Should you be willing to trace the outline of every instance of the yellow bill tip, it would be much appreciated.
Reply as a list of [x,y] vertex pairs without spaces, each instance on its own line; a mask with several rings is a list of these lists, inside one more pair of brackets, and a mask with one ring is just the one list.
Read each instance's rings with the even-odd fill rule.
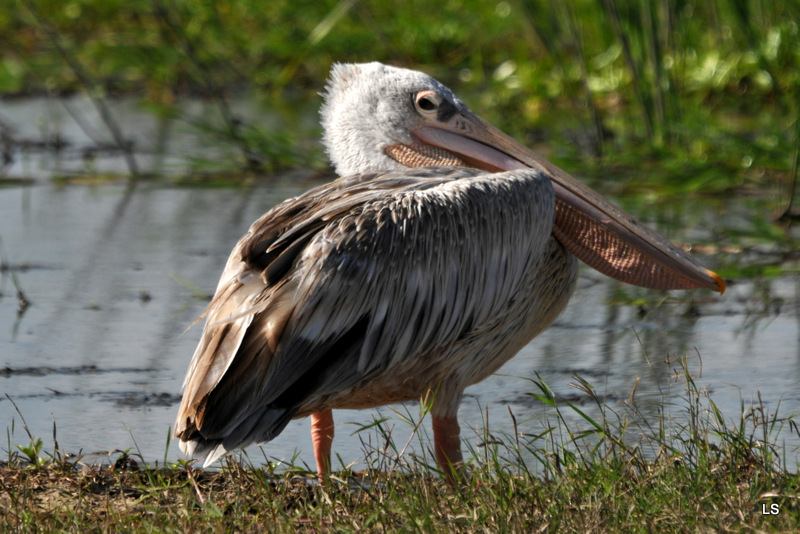
[[717,285],[717,290],[720,294],[724,294],[726,287],[725,281],[716,273],[707,269],[706,272],[711,278],[713,278]]

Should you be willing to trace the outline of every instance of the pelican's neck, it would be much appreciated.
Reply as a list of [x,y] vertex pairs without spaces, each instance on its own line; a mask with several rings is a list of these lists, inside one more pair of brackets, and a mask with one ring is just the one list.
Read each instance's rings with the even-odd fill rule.
[[406,168],[387,155],[384,150],[388,144],[386,140],[371,135],[367,132],[341,124],[334,126],[323,123],[325,130],[323,137],[323,142],[326,151],[335,169],[340,176],[344,176],[362,173],[392,170],[398,170]]

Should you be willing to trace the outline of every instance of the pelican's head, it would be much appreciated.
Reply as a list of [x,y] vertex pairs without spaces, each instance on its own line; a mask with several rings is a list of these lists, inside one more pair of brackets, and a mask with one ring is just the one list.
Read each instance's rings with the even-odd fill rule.
[[340,175],[437,165],[474,167],[495,172],[530,167],[552,175],[552,165],[476,115],[449,88],[422,72],[388,66],[375,62],[367,64],[337,64],[333,66],[330,79],[323,94],[325,100],[320,113],[324,130],[323,141],[333,164]]
[[[422,146],[412,133],[424,127],[446,124],[456,115],[471,114],[465,104],[446,87],[431,77],[421,72],[389,66],[375,62],[366,64],[335,64],[332,69],[330,79],[323,94],[324,102],[320,113],[324,130],[323,141],[333,164],[340,175],[422,166],[404,160],[403,147],[413,147],[405,149],[408,157],[413,156],[413,148]],[[443,151],[437,151],[432,147],[425,146],[417,157],[431,156],[431,160],[422,164],[458,164],[458,158]]]

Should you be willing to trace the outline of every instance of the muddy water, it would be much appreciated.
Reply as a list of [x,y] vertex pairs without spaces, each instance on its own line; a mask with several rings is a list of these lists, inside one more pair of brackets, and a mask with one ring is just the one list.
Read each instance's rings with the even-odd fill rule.
[[[52,451],[55,438],[63,451],[103,456],[103,451],[129,449],[150,461],[182,457],[167,433],[174,419],[183,377],[201,331],[198,325],[186,331],[205,306],[231,248],[250,223],[276,203],[314,185],[293,175],[244,187],[212,188],[114,184],[57,184],[44,178],[27,185],[15,183],[0,188],[0,236],[5,267],[0,276],[0,426],[11,437],[0,445],[1,451],[29,442],[21,422]],[[493,435],[513,435],[512,410],[520,432],[533,436],[555,421],[553,413],[526,393],[538,391],[531,381],[538,373],[556,392],[598,417],[587,396],[571,385],[576,374],[589,380],[610,409],[623,416],[634,385],[640,415],[655,425],[661,404],[679,424],[685,401],[683,382],[674,378],[679,364],[664,362],[686,356],[692,375],[726,416],[736,422],[744,405],[761,396],[767,410],[787,415],[800,412],[800,287],[794,266],[784,263],[784,273],[768,278],[735,278],[723,297],[702,290],[691,294],[652,292],[626,287],[584,268],[573,302],[554,325],[531,343],[493,377],[469,389],[459,411],[464,435],[473,447],[482,442],[486,418]],[[730,251],[705,259],[710,268],[733,264],[774,262],[773,245],[760,245],[755,254],[737,256],[736,247],[725,241],[731,227],[743,234],[757,225],[766,210],[741,199],[710,204],[640,206],[636,213],[677,241],[705,242]],[[385,416],[400,449],[410,437],[410,426],[402,420],[405,413],[417,418],[419,408],[411,404],[374,410],[339,412],[335,451],[345,463],[364,461],[364,441],[380,447],[381,439],[371,431],[353,435],[360,426]],[[293,421],[280,437],[261,449],[249,449],[252,460],[293,458],[313,466],[307,420]],[[7,175],[26,175],[39,168],[44,176],[54,166],[28,162],[28,169],[7,170]],[[787,430],[779,438],[793,459],[800,441]],[[31,304],[22,315],[18,315],[17,283]],[[563,411],[573,432],[587,425],[568,410]],[[428,437],[412,441],[412,448],[429,447]],[[108,164],[118,170],[123,162]]]

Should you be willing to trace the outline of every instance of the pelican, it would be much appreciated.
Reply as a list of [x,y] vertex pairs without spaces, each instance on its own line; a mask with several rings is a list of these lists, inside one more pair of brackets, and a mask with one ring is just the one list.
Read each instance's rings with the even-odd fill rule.
[[684,252],[549,162],[478,117],[446,87],[424,73],[374,63],[333,65],[321,112],[326,149],[341,178],[283,202],[254,222],[232,251],[205,316],[205,327],[187,373],[174,433],[186,455],[205,456],[205,467],[229,451],[275,438],[291,419],[310,416],[315,459],[320,476],[329,472],[334,427],[332,409],[361,409],[433,396],[431,411],[436,463],[448,478],[462,461],[457,411],[465,388],[488,377],[556,319],[567,304],[577,281],[577,259],[620,281],[655,289],[725,289],[723,280]]

